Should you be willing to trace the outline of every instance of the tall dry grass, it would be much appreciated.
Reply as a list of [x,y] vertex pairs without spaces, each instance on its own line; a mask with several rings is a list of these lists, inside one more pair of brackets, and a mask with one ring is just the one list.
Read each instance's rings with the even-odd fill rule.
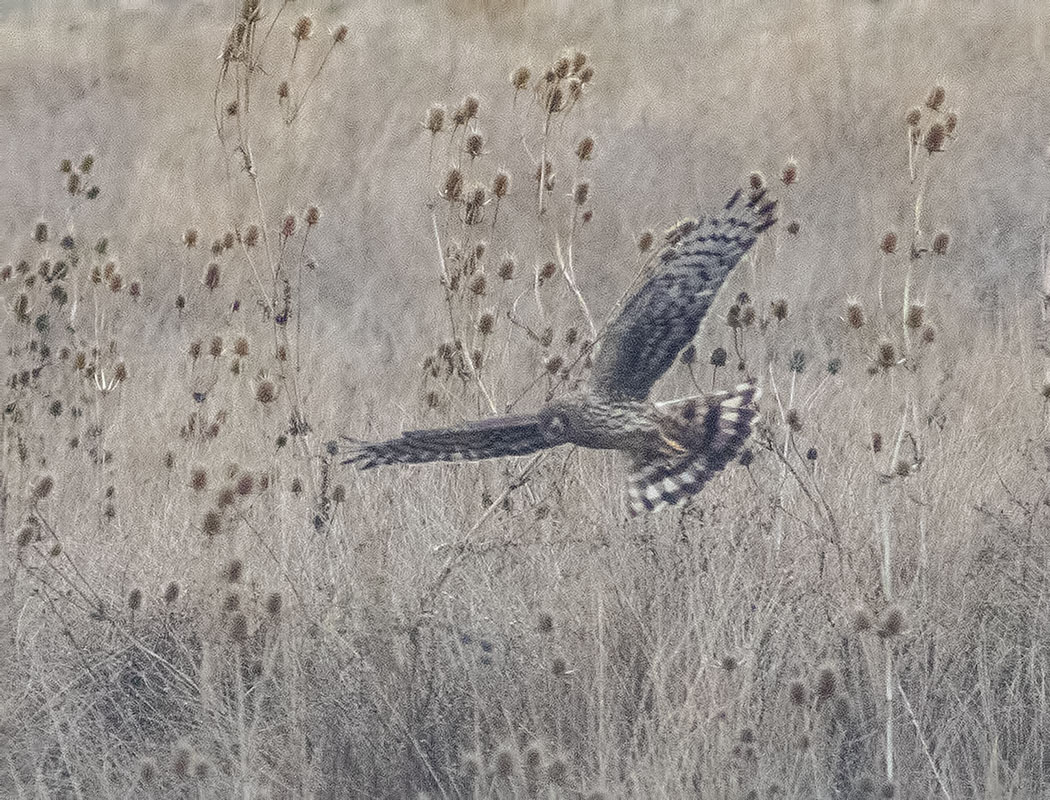
[[[349,4],[309,17],[295,5],[91,14],[72,6],[5,18],[0,33],[1,168],[9,201],[0,215],[4,357],[0,523],[4,541],[0,729],[7,754],[0,783],[7,796],[227,796],[1034,797],[1046,782],[1046,558],[1045,345],[1037,277],[1044,263],[1046,12],[1034,4],[959,10],[946,4],[810,4],[788,10],[757,4],[500,9]],[[604,453],[558,450],[534,464],[515,461],[350,473],[328,442],[535,406],[587,376],[588,345],[625,290],[652,265],[645,235],[721,202],[756,169],[781,197],[781,220],[724,291],[694,350],[657,388],[663,398],[756,375],[766,392],[754,463],[726,474],[684,509],[629,522],[623,509],[623,465]],[[424,125],[432,105],[445,106],[440,131]],[[522,63],[532,71],[516,90],[510,75]]]

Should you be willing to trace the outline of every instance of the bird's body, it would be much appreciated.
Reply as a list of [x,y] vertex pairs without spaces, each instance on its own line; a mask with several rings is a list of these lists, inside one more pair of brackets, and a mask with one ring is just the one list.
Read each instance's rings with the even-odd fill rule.
[[662,267],[633,295],[602,337],[589,388],[549,402],[535,414],[493,418],[450,428],[406,432],[399,438],[377,443],[354,442],[348,462],[365,469],[386,464],[465,460],[522,455],[565,444],[622,451],[633,461],[628,487],[630,513],[657,510],[693,494],[738,455],[757,417],[758,388],[746,383],[731,391],[654,404],[647,399],[653,384],[670,367],[679,352],[693,339],[719,288],[759,234],[773,224],[774,201],[765,201],[761,190],[742,202],[738,191],[719,214],[680,223],[668,232],[658,258]]

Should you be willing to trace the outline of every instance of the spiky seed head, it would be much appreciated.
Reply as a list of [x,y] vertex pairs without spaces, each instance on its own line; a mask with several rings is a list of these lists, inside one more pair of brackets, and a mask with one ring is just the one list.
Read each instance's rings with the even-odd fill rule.
[[710,358],[710,364],[714,367],[724,367],[727,362],[727,351],[722,347],[716,347],[712,352]]
[[595,73],[593,66],[589,65],[585,65],[579,72],[577,76],[582,84],[588,84],[593,80]]
[[788,692],[790,701],[793,705],[801,707],[807,705],[809,698],[809,693],[803,681],[799,680],[794,680],[790,683]]
[[904,632],[906,625],[906,618],[904,612],[899,606],[893,605],[886,609],[881,618],[879,624],[877,631],[879,637],[884,639],[897,636]]
[[748,180],[750,188],[753,192],[757,192],[766,187],[766,180],[763,174],[757,170],[750,173]]
[[564,334],[564,340],[566,347],[570,347],[575,344],[578,338],[578,329],[574,327],[569,327]]
[[471,94],[464,97],[461,103],[461,106],[464,112],[466,120],[470,120],[476,118],[480,109],[480,99],[477,95]]
[[948,251],[950,243],[950,236],[946,231],[941,231],[936,234],[933,239],[931,248],[934,253],[938,255],[945,255]]
[[563,55],[558,57],[552,66],[553,71],[558,79],[563,79],[567,77],[572,67],[572,59],[567,55]]
[[865,325],[866,319],[865,312],[863,307],[859,300],[851,299],[846,302],[846,313],[845,318],[848,325],[854,329],[860,329]]
[[298,477],[296,477],[291,480],[290,489],[294,495],[300,495],[303,491],[303,485],[302,480]]
[[510,77],[510,83],[517,92],[526,88],[531,78],[531,71],[529,67],[522,65],[514,70]]
[[63,173],[70,173],[73,169],[71,160],[67,158],[60,160],[59,171]]
[[291,213],[287,213],[282,221],[281,234],[284,238],[291,238],[295,234],[297,226],[297,220],[295,215]]
[[209,355],[215,358],[221,357],[224,347],[224,343],[221,336],[214,336],[209,343]]
[[136,611],[141,608],[143,596],[141,589],[137,588],[133,588],[128,595],[128,608],[132,611]]
[[539,277],[541,281],[545,281],[553,277],[557,269],[557,265],[554,261],[549,261],[544,264],[540,270]]
[[459,200],[462,196],[464,185],[464,180],[462,172],[457,168],[451,168],[446,175],[442,191],[442,195],[446,200],[454,202]]
[[239,610],[241,605],[241,596],[236,592],[228,592],[224,598],[222,604],[222,609],[227,613]]
[[852,625],[855,632],[862,633],[869,631],[872,627],[873,623],[871,615],[867,609],[863,607],[859,607],[854,610],[852,617]]
[[424,128],[434,135],[441,132],[444,126],[447,111],[444,105],[438,104],[432,104],[427,111],[424,120]]
[[320,221],[321,213],[317,206],[310,206],[307,210],[304,219],[309,227],[315,226]]
[[281,593],[276,591],[270,593],[267,597],[264,606],[267,614],[271,617],[275,617],[279,616],[283,605],[283,597]]
[[925,306],[920,302],[912,302],[908,307],[905,320],[906,326],[911,329],[916,330],[921,328],[923,324],[925,311]]
[[33,499],[39,501],[47,498],[51,493],[54,487],[54,478],[50,475],[40,475],[37,479],[32,489],[32,495]]
[[235,487],[236,493],[240,496],[244,497],[249,496],[253,493],[255,486],[255,478],[249,473],[244,473],[238,477]]
[[158,770],[158,766],[156,760],[152,758],[145,758],[140,761],[138,770],[140,783],[144,786],[150,786],[156,781]]
[[944,121],[946,133],[950,136],[955,132],[957,126],[958,118],[956,112],[948,112],[945,116]]
[[277,94],[279,102],[287,100],[290,93],[290,87],[288,82],[284,80],[279,82],[277,89]]
[[248,356],[250,349],[249,343],[247,338],[243,336],[239,336],[235,341],[233,350],[234,349],[235,354],[240,357],[244,357]]
[[720,661],[720,667],[727,672],[734,672],[740,665],[739,661],[735,656],[729,655],[724,655]]
[[234,584],[240,581],[244,573],[244,564],[242,560],[236,558],[230,560],[225,567],[223,575],[227,583]]
[[491,334],[494,328],[495,318],[493,313],[489,312],[485,312],[480,317],[477,324],[477,330],[484,336]]
[[81,178],[79,174],[75,172],[69,174],[67,181],[67,190],[70,195],[76,195],[80,189],[81,182]]
[[939,85],[935,85],[930,91],[926,100],[926,106],[933,110],[939,110],[944,102],[946,94],[944,88]]
[[207,266],[202,282],[209,291],[213,291],[219,286],[221,277],[220,268],[217,263],[213,262]]
[[583,82],[577,77],[571,77],[567,83],[567,87],[570,100],[574,102],[578,101],[582,95]]
[[479,132],[475,131],[466,137],[465,146],[465,152],[473,159],[483,155],[485,141],[483,135]]
[[645,230],[638,236],[637,245],[640,253],[645,253],[650,251],[655,241],[655,233],[651,230]]
[[313,25],[312,19],[308,15],[303,15],[297,20],[292,29],[293,38],[297,41],[303,41],[307,40],[311,37]]
[[228,631],[231,641],[238,643],[242,643],[247,640],[249,633],[249,626],[247,617],[242,613],[236,613],[230,618]]
[[796,220],[791,220],[786,227],[787,232],[791,235],[797,235],[800,231],[800,223]]
[[342,484],[338,484],[333,488],[331,497],[334,504],[339,504],[346,502],[346,487]]
[[586,204],[589,196],[590,186],[589,181],[580,181],[575,186],[573,190],[573,202],[578,206],[582,206]]
[[783,321],[788,317],[789,311],[789,306],[787,300],[782,298],[779,298],[771,302],[771,312],[774,318],[779,321]]
[[888,231],[881,237],[879,248],[884,254],[892,254],[896,251],[898,243],[898,237],[895,231]]
[[893,342],[888,340],[881,340],[877,347],[875,361],[878,366],[884,369],[888,369],[897,364],[897,354],[895,346]]
[[221,513],[215,509],[209,509],[204,515],[202,522],[202,532],[210,538],[220,534],[222,527],[222,520]]
[[207,471],[203,468],[196,468],[191,471],[190,480],[190,485],[193,490],[197,492],[203,491],[207,486],[208,480]]
[[343,43],[347,37],[348,33],[348,26],[345,24],[339,24],[333,32],[333,41],[336,43]]
[[557,656],[552,659],[551,666],[551,670],[552,674],[559,677],[565,675],[567,671],[567,665],[565,659],[559,656]]
[[930,344],[935,341],[936,333],[934,327],[928,325],[922,329],[921,340],[923,344]]
[[943,150],[943,146],[946,138],[946,129],[942,123],[936,122],[929,127],[926,132],[923,139],[923,147],[930,153],[939,152]]
[[243,238],[244,247],[251,248],[257,244],[259,237],[259,227],[253,224],[248,226]]
[[481,274],[474,278],[469,287],[471,293],[475,296],[481,297],[485,295],[487,287],[487,281],[485,275]]
[[595,146],[595,142],[592,136],[588,135],[580,139],[576,147],[575,154],[580,161],[588,161],[593,158]]
[[798,179],[798,167],[797,163],[794,159],[790,159],[784,166],[781,173],[781,179],[784,185],[789,186],[795,183]]
[[493,760],[493,771],[496,776],[505,779],[509,778],[515,773],[516,765],[516,760],[514,752],[509,745],[503,745],[497,752]]
[[792,431],[798,433],[804,428],[801,415],[797,408],[789,408],[785,413],[785,422]]
[[917,127],[921,120],[921,109],[918,107],[912,107],[907,112],[905,116],[905,122],[908,127]]
[[189,778],[191,773],[191,766],[194,753],[188,744],[184,742],[179,742],[174,749],[172,767],[174,775],[178,778],[184,780]]
[[739,317],[739,321],[742,326],[746,328],[751,326],[756,322],[757,315],[753,305],[748,304],[740,307]]
[[491,188],[491,192],[497,199],[501,199],[507,195],[511,186],[511,177],[508,171],[504,169],[499,169],[493,178]]
[[180,587],[178,583],[173,581],[168,583],[163,594],[163,600],[166,604],[170,605],[174,603],[178,600],[180,593]]
[[749,727],[744,727],[739,734],[739,739],[741,743],[748,744],[752,744],[757,740],[753,729]]
[[34,229],[33,239],[38,243],[46,243],[49,238],[49,230],[46,222],[38,222]]
[[514,257],[507,253],[503,258],[497,270],[497,275],[504,281],[510,281],[513,277],[516,265]]
[[565,99],[563,90],[558,86],[554,86],[550,91],[546,98],[545,109],[548,114],[553,114],[562,110],[565,106]]
[[837,673],[834,667],[830,664],[824,664],[819,667],[816,676],[814,688],[814,693],[820,701],[828,700],[834,695],[837,687]]
[[256,400],[264,405],[273,402],[276,398],[276,388],[273,382],[269,380],[263,380],[256,385],[255,396]]
[[548,634],[552,632],[554,628],[554,623],[553,616],[550,614],[545,612],[540,614],[539,615],[537,621],[537,630],[543,634]]

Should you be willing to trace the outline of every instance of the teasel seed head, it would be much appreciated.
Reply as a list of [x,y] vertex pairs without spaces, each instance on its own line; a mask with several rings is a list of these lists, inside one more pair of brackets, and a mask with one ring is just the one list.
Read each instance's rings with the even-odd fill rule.
[[739,660],[735,657],[731,655],[724,655],[720,661],[720,667],[725,671],[730,673],[736,670],[740,665]]
[[499,169],[493,178],[491,188],[491,192],[497,199],[501,199],[507,195],[511,186],[511,177],[508,171],[504,169]]
[[567,671],[567,665],[565,659],[559,656],[557,656],[552,659],[551,666],[551,671],[553,675],[560,677],[565,675]]
[[789,306],[787,300],[782,298],[779,298],[771,302],[771,312],[774,318],[779,321],[783,321],[788,317],[789,311]]
[[313,25],[312,19],[308,15],[303,15],[297,20],[292,29],[293,38],[297,41],[303,41],[307,40],[311,37]]
[[546,359],[544,364],[546,372],[551,375],[555,374],[560,370],[564,363],[563,357],[559,355],[553,355]]
[[955,112],[947,112],[944,119],[946,133],[950,136],[955,132],[959,118]]
[[589,196],[590,186],[589,181],[580,181],[575,186],[573,192],[573,202],[578,206],[582,206],[586,204]]
[[178,600],[180,593],[180,587],[178,583],[173,581],[168,583],[163,594],[163,600],[166,604],[170,605],[174,603]]
[[279,82],[277,89],[277,94],[279,102],[287,101],[290,93],[290,87],[288,81],[283,80]]
[[461,199],[464,186],[464,180],[462,172],[457,168],[453,167],[448,172],[445,178],[441,196],[452,203]]
[[796,220],[791,220],[786,227],[786,231],[791,235],[797,235],[800,231],[800,223]]
[[837,674],[835,668],[830,664],[825,664],[818,668],[815,682],[814,693],[819,701],[824,701],[829,699],[835,694],[837,686]]
[[480,297],[485,295],[487,287],[487,281],[485,275],[481,274],[474,278],[469,287],[471,293],[475,296]]
[[554,86],[545,98],[545,111],[549,114],[554,114],[564,109],[565,105],[564,91],[558,86]]
[[939,85],[935,85],[931,90],[926,100],[926,106],[935,111],[940,109],[944,102],[946,94],[944,88]]
[[297,224],[297,220],[294,214],[288,212],[282,221],[281,234],[284,238],[290,238],[295,235]]
[[637,244],[640,253],[646,253],[650,251],[655,241],[655,236],[653,230],[645,230],[638,236]]
[[241,595],[234,591],[232,591],[227,593],[223,599],[222,608],[227,613],[239,610],[241,605]]
[[898,237],[895,231],[888,231],[881,237],[879,248],[884,254],[892,254],[896,251],[898,243]]
[[904,612],[899,606],[893,605],[886,609],[880,620],[878,629],[876,631],[880,638],[886,639],[897,636],[904,632],[906,625],[906,618]]
[[345,24],[341,24],[333,31],[333,41],[336,43],[343,43],[347,37],[348,33],[348,26]]
[[129,593],[127,602],[128,604],[128,608],[132,611],[136,611],[141,608],[143,596],[141,589],[137,588],[133,588]]
[[493,760],[493,771],[496,776],[505,779],[507,779],[514,775],[516,768],[516,759],[515,754],[509,745],[503,745],[496,753]]
[[238,477],[235,488],[237,495],[244,497],[249,496],[253,493],[255,486],[255,481],[253,476],[249,473],[244,473]]
[[476,95],[471,94],[464,97],[461,103],[461,106],[464,112],[466,121],[476,118],[480,109],[480,98]]
[[726,366],[728,354],[724,347],[716,347],[712,352],[710,358],[710,364],[715,368]]
[[917,127],[921,120],[921,109],[918,107],[912,107],[907,112],[905,116],[905,121],[907,126],[913,128]]
[[922,330],[921,337],[921,342],[924,344],[932,344],[935,340],[936,335],[935,328],[927,324]]
[[242,643],[246,641],[249,635],[249,625],[247,617],[242,613],[236,613],[230,618],[228,631],[231,641],[238,643]]
[[174,775],[178,778],[184,780],[189,778],[191,773],[191,766],[194,752],[186,742],[181,742],[176,745],[174,750],[172,767]]
[[943,150],[943,146],[946,138],[946,129],[942,123],[936,122],[931,125],[927,130],[923,139],[923,145],[929,153],[939,152]]
[[445,119],[447,112],[445,106],[438,104],[433,104],[428,109],[425,116],[423,126],[433,135],[440,133],[444,127]]
[[283,597],[281,593],[276,591],[268,594],[264,606],[267,614],[271,617],[275,617],[279,616],[283,605]]
[[940,231],[933,237],[931,249],[936,255],[945,255],[948,251],[950,243],[950,234],[944,231]]
[[794,408],[789,408],[785,413],[785,422],[791,430],[796,433],[801,432],[804,426],[800,412]]
[[265,405],[273,402],[276,398],[276,388],[273,382],[269,380],[263,380],[258,383],[255,392],[255,397],[257,401]]
[[209,355],[215,358],[221,357],[224,347],[224,343],[221,336],[213,336],[209,345]]
[[849,327],[856,329],[862,328],[866,322],[865,310],[859,300],[853,299],[848,299],[846,305],[846,311],[845,320]]
[[790,701],[793,705],[801,707],[806,705],[809,700],[809,693],[803,681],[799,680],[794,680],[790,683],[788,692]]
[[593,158],[595,146],[595,142],[592,136],[588,135],[580,139],[576,147],[575,154],[580,161],[588,161]]
[[495,320],[494,314],[491,312],[484,312],[478,320],[477,327],[478,331],[484,336],[491,334],[494,328]]
[[853,610],[852,619],[852,626],[855,632],[862,633],[869,631],[872,627],[873,623],[871,615],[865,607],[859,607]]
[[557,270],[557,265],[554,261],[549,261],[544,264],[539,273],[539,277],[541,282],[548,280],[553,277]]
[[39,501],[47,498],[51,493],[54,487],[54,478],[50,475],[43,475],[38,477],[32,489],[32,496],[34,500]]
[[484,137],[480,132],[475,131],[466,137],[465,146],[465,152],[473,159],[481,156],[484,152],[484,146],[485,142]]
[[202,348],[202,341],[196,340],[189,345],[188,353],[192,360],[196,361],[201,356]]
[[871,448],[873,453],[877,454],[881,452],[883,448],[883,438],[881,433],[877,432],[873,432],[871,436]]
[[215,536],[221,532],[222,526],[222,517],[220,512],[215,509],[209,509],[204,515],[202,521],[202,532],[210,538]]
[[531,71],[528,66],[523,65],[516,68],[510,76],[510,83],[517,92],[526,88],[531,78]]
[[879,342],[876,352],[875,361],[878,366],[884,369],[889,369],[897,364],[897,354],[895,346],[893,342],[885,339]]
[[766,180],[763,174],[757,170],[750,173],[748,180],[750,188],[753,192],[757,192],[766,187]]
[[258,241],[260,232],[257,225],[251,224],[246,230],[243,240],[245,247],[250,248],[254,247]]
[[250,349],[248,340],[245,336],[240,336],[235,341],[233,350],[234,349],[235,354],[241,357],[245,357],[248,356]]
[[227,583],[234,584],[240,581],[244,572],[244,565],[241,559],[236,558],[229,561],[226,566],[224,571],[223,576]]
[[317,206],[310,206],[307,210],[304,218],[308,227],[313,227],[320,221],[321,213]]
[[782,168],[781,179],[785,186],[789,186],[795,183],[798,179],[798,167],[797,163],[794,159],[790,159]]
[[912,302],[908,307],[905,320],[905,323],[908,328],[915,330],[919,329],[923,326],[925,311],[925,305],[920,302]]
[[209,291],[213,291],[218,288],[220,281],[220,268],[217,263],[213,262],[208,265],[203,278],[203,284]]

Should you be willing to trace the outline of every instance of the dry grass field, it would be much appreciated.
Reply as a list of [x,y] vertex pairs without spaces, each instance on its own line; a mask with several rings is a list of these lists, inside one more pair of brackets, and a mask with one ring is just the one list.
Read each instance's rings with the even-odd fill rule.
[[[1050,8],[1037,2],[1002,3],[718,0],[707,3],[333,2],[324,8],[255,0],[114,7],[57,2],[0,11],[0,797],[221,798],[1031,798],[1050,795],[1050,486],[1046,310]],[[751,180],[780,198],[780,218],[729,280],[694,344],[654,392],[664,399],[756,379],[764,391],[751,464],[728,469],[687,505],[630,520],[624,498],[625,466],[615,454],[564,447],[530,459],[357,471],[341,464],[342,436],[370,438],[535,407],[587,380],[590,346],[626,291],[652,270],[663,229],[714,208]]]

